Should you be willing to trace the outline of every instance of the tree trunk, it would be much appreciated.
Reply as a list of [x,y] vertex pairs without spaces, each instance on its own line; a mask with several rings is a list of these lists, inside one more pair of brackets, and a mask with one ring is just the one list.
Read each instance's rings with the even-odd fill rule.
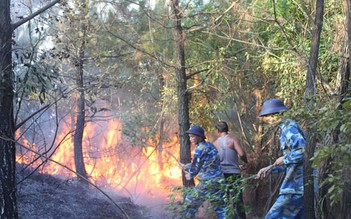
[[[175,62],[177,67],[176,70],[177,86],[178,108],[179,135],[180,139],[180,163],[187,163],[191,162],[190,140],[186,133],[186,131],[190,128],[189,119],[189,112],[187,86],[187,81],[185,67],[184,35],[181,23],[181,13],[179,9],[179,0],[173,0],[172,4],[173,16],[173,33],[175,41]],[[183,171],[182,176],[183,186],[194,186],[194,180],[186,180]]]
[[159,134],[158,151],[158,164],[161,171],[162,171],[164,167],[163,162],[163,149],[164,131],[164,127],[163,108],[163,97],[165,82],[164,78],[162,74],[158,72],[159,86],[160,86],[159,90],[161,99],[160,97],[161,104],[160,102],[161,107],[160,112],[159,130]]
[[12,34],[13,30],[11,25],[10,10],[10,0],[0,0],[0,76],[0,133],[0,181],[1,185],[0,190],[0,214],[1,218],[18,218],[18,213],[16,195],[16,179],[15,175],[16,165],[15,155],[16,151],[14,139],[14,135],[15,129],[13,113],[13,98],[14,94],[13,89],[13,82],[12,59],[11,55],[12,51]]
[[[347,22],[347,28],[346,26],[347,31],[348,51],[347,49],[348,57],[348,67],[345,72],[345,76],[343,78],[344,82],[343,80],[342,83],[346,83],[345,85],[345,89],[348,88],[350,82],[351,66],[351,0],[347,0]],[[341,89],[342,96],[343,95],[346,90]]]
[[[83,138],[85,123],[85,99],[84,95],[83,78],[83,69],[81,68],[77,71],[79,71],[79,75],[77,81],[78,88],[76,104],[77,104],[76,111],[76,123],[75,127],[74,144],[74,156],[76,171],[79,175],[78,176],[79,178],[83,177],[83,178],[87,179],[87,175],[84,162],[83,153]],[[85,181],[84,179],[83,182]]]
[[[324,9],[324,0],[316,0],[316,11],[315,20],[312,32],[312,41],[308,66],[306,84],[305,97],[307,101],[306,106],[308,112],[313,112],[315,103],[315,81],[317,68],[318,64],[318,60],[320,41],[320,37],[322,26],[323,17]],[[314,153],[316,145],[316,134],[317,128],[314,121],[308,121],[307,130],[307,143],[305,153],[304,178],[304,209],[305,218],[311,219],[315,219],[314,200],[314,179],[311,159]]]
[[[74,139],[74,157],[76,169],[76,172],[79,174],[78,177],[87,179],[87,174],[84,161],[83,152],[83,137],[85,125],[85,102],[84,79],[84,64],[86,41],[86,35],[87,27],[84,21],[81,26],[82,35],[81,40],[81,44],[78,52],[78,56],[74,63],[76,67],[77,71],[77,77],[76,81],[77,89],[77,98],[76,105],[77,103],[76,119],[76,123]],[[85,10],[85,2],[82,2],[83,10]],[[87,181],[82,179],[83,183]],[[82,13],[83,16],[87,13]]]

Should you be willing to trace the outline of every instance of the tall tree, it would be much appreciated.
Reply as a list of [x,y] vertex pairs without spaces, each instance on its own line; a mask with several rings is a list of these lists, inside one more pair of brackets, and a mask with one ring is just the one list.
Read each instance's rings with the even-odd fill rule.
[[1,89],[0,96],[0,117],[1,121],[0,131],[1,135],[0,142],[0,179],[2,194],[0,198],[0,212],[1,218],[18,218],[18,213],[16,195],[16,181],[15,172],[16,168],[15,161],[15,157],[16,151],[14,138],[15,128],[13,110],[14,109],[13,102],[14,93],[13,90],[13,81],[12,56],[12,35],[14,30],[19,26],[43,12],[59,2],[59,0],[55,0],[31,15],[17,23],[12,24],[10,6],[12,1],[8,0],[0,0],[0,29],[2,30],[0,34],[0,85]]
[[14,134],[15,130],[13,114],[13,84],[12,80],[13,76],[12,67],[12,33],[13,29],[10,16],[10,0],[0,0],[0,29],[2,30],[0,34],[0,113],[1,124],[0,129],[1,136],[0,141],[0,172],[1,192],[2,196],[0,198],[1,205],[0,206],[0,212],[1,218],[18,218],[18,214],[16,196],[15,158],[16,148],[15,150]]
[[[346,68],[345,76],[346,82],[346,87],[348,87],[350,83],[351,69],[351,0],[346,0],[347,2],[347,17],[346,21],[347,37],[348,51],[347,49],[349,59],[348,60],[348,68]],[[342,88],[341,90],[343,90]]]
[[[310,54],[306,78],[306,83],[305,96],[307,101],[306,106],[308,112],[313,113],[315,110],[315,98],[316,93],[315,89],[318,60],[320,42],[322,26],[324,10],[324,0],[316,0],[316,10],[315,19],[312,32],[312,37]],[[315,218],[314,201],[314,177],[311,158],[313,157],[315,150],[316,146],[317,128],[315,124],[316,122],[311,119],[308,121],[307,134],[307,141],[305,151],[304,178],[304,194],[305,218],[311,219]]]
[[[190,141],[186,133],[186,131],[190,128],[189,119],[189,101],[187,87],[187,78],[185,64],[185,53],[184,48],[185,34],[183,33],[182,22],[182,13],[179,7],[179,0],[173,0],[172,3],[173,27],[173,32],[175,44],[175,55],[177,87],[178,109],[178,116],[180,143],[180,163],[189,163],[191,160]],[[186,186],[194,186],[194,180],[186,180],[185,176],[183,171],[182,177],[183,185]]]
[[85,95],[84,72],[84,63],[86,50],[87,38],[87,21],[88,23],[87,14],[87,5],[86,1],[78,1],[78,7],[80,11],[79,15],[81,23],[79,31],[81,36],[77,41],[79,42],[78,48],[76,56],[73,57],[76,71],[76,84],[77,88],[76,97],[76,109],[74,143],[74,156],[76,171],[79,175],[77,177],[87,179],[87,174],[84,161],[83,152],[83,139],[85,123]]

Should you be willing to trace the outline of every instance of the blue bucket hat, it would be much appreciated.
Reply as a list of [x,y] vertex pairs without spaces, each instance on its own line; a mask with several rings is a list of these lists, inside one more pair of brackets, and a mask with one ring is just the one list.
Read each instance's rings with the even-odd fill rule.
[[272,98],[272,99],[267,100],[263,103],[262,108],[259,114],[260,117],[263,116],[274,114],[278,113],[282,111],[287,111],[289,110],[284,104],[281,100]]
[[193,126],[188,130],[185,132],[188,134],[193,134],[197,136],[202,137],[204,139],[206,139],[206,136],[205,136],[203,128],[199,126]]

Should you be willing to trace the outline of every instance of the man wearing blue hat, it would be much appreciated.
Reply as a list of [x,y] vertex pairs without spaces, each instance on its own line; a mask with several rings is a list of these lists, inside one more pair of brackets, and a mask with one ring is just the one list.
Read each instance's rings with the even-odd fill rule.
[[185,133],[189,134],[190,142],[196,146],[193,157],[192,163],[186,164],[181,164],[182,169],[186,172],[185,177],[189,180],[198,175],[199,183],[195,186],[194,191],[190,192],[186,195],[184,203],[185,205],[185,209],[184,218],[193,218],[201,204],[208,198],[219,219],[225,218],[225,203],[223,197],[225,193],[224,186],[224,177],[221,168],[218,152],[214,145],[209,142],[205,141],[206,137],[203,128],[199,126],[193,126]]
[[274,163],[274,164],[261,169],[257,174],[256,179],[262,179],[266,177],[271,173],[280,173],[285,172],[285,177],[280,188],[279,195],[276,201],[267,214],[266,214],[265,219],[281,218],[290,219],[296,218],[303,219],[304,217],[304,202],[303,198],[304,190],[303,173],[304,151],[306,140],[304,131],[298,123],[291,119],[285,119],[284,121],[280,121],[276,115],[282,112],[289,110],[280,99],[269,99],[263,103],[259,116],[263,118],[272,125],[278,125],[280,149],[283,153],[283,156],[279,157]]

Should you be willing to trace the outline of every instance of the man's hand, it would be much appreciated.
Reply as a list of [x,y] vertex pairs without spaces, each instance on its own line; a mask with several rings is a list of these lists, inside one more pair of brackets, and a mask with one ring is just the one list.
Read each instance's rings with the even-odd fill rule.
[[179,161],[179,165],[182,170],[186,170],[186,164],[180,163]]
[[276,166],[280,166],[284,165],[284,156],[282,156],[278,158],[273,165]]
[[185,172],[185,177],[187,180],[191,180],[191,176],[189,172]]
[[180,167],[184,172],[185,173],[185,177],[187,180],[191,180],[191,176],[189,172],[186,170],[188,169],[186,164],[185,164],[178,162]]
[[240,170],[242,171],[247,169],[247,163],[245,164],[239,165]]
[[260,169],[255,178],[256,179],[263,179],[269,175],[271,171],[271,170],[273,167],[273,165],[269,165],[271,166],[268,166],[264,168]]

